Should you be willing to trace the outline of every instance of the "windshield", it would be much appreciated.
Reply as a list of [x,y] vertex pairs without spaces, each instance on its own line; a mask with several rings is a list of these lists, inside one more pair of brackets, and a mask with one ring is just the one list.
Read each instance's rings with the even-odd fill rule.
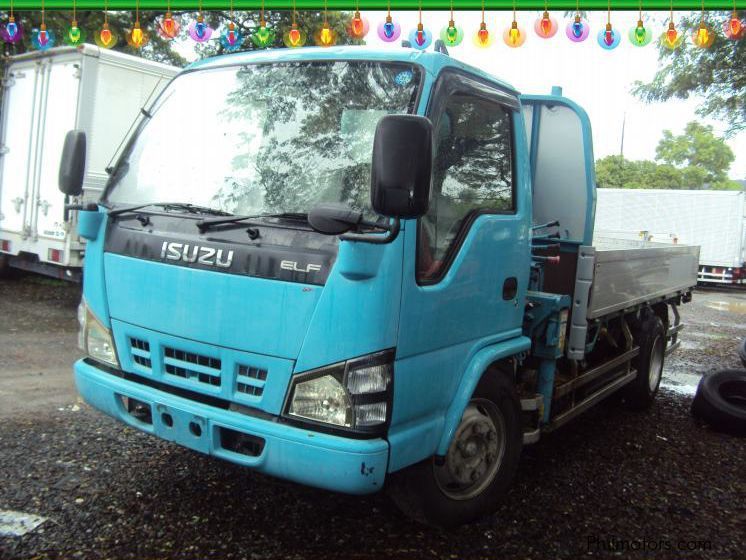
[[342,202],[357,210],[370,211],[369,189],[373,138],[378,119],[387,114],[414,112],[421,77],[419,69],[414,65],[360,61],[327,61],[236,66],[187,73],[175,79],[151,109],[151,116],[128,146],[111,177],[106,199],[113,204],[140,204],[166,201],[189,203],[235,214],[306,212],[320,202]]

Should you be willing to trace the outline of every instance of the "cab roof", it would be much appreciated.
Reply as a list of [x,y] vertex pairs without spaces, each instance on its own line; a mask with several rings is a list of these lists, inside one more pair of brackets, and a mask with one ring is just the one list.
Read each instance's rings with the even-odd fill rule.
[[439,52],[428,52],[404,47],[397,49],[379,49],[357,46],[341,46],[337,47],[306,47],[295,49],[284,48],[260,50],[217,56],[195,62],[188,66],[187,70],[207,69],[225,66],[257,63],[329,60],[365,60],[414,63],[420,65],[431,77],[436,75],[444,68],[448,67],[458,69],[493,83],[505,90],[518,94],[517,90],[509,84],[475,67],[463,63]]

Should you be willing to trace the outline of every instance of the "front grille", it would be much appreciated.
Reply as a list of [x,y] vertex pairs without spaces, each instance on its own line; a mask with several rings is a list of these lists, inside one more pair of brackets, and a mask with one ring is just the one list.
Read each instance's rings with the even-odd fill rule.
[[217,387],[221,386],[221,372],[222,364],[220,359],[215,358],[191,352],[187,352],[169,347],[164,347],[164,369],[166,374],[175,376],[212,386]]
[[[172,339],[165,343],[153,336],[144,336],[137,332],[128,332],[124,338],[128,355],[123,364],[130,372],[199,393],[215,396],[220,396],[239,405],[261,408],[263,401],[269,397],[268,406],[274,406],[276,398],[267,386],[271,368],[268,364],[270,360],[258,358],[255,362],[250,354],[242,352]],[[279,374],[273,374],[273,378],[280,376],[280,384],[284,373],[281,368]]]
[[146,341],[135,338],[130,338],[132,358],[135,363],[145,369],[152,370],[152,364],[150,350],[150,344]]
[[248,366],[240,365],[237,372],[237,377],[236,390],[241,393],[251,396],[259,397],[262,396],[268,372],[267,370]]

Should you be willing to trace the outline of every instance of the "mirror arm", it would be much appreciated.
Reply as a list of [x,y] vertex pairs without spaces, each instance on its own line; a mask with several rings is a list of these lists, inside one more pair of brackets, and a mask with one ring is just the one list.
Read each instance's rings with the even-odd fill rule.
[[94,211],[98,210],[98,206],[95,202],[90,202],[86,204],[65,204],[64,209],[67,211],[75,210],[78,211]]
[[341,240],[361,242],[376,244],[386,244],[395,240],[400,231],[401,224],[400,219],[395,217],[392,222],[386,226],[376,223],[361,221],[357,226],[368,226],[383,229],[387,232],[385,236],[380,236],[369,233],[364,234],[356,233],[348,233],[340,236]]

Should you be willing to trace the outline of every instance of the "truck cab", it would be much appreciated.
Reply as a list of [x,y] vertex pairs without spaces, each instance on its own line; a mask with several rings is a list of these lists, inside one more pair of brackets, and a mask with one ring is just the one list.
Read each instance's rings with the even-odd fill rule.
[[[76,385],[87,403],[131,426],[198,451],[300,483],[357,495],[389,488],[397,503],[416,518],[443,525],[459,524],[494,510],[517,468],[521,448],[582,402],[589,406],[600,393],[636,386],[638,401],[648,402],[658,389],[664,349],[674,343],[680,324],[669,324],[667,307],[688,297],[689,277],[653,290],[621,309],[604,290],[610,317],[595,315],[594,294],[592,241],[595,184],[590,126],[583,110],[556,91],[550,96],[522,97],[513,87],[442,53],[353,47],[240,53],[196,63],[177,76],[145,113],[113,170],[99,204],[79,206],[79,231],[87,239],[80,344],[87,356],[75,364]],[[85,135],[69,133],[60,175],[62,189],[74,198],[85,151]],[[557,386],[569,380],[575,384],[556,399]],[[605,354],[592,355],[596,334]],[[577,381],[591,370],[593,384]],[[618,294],[630,295],[629,286],[618,286]]]

